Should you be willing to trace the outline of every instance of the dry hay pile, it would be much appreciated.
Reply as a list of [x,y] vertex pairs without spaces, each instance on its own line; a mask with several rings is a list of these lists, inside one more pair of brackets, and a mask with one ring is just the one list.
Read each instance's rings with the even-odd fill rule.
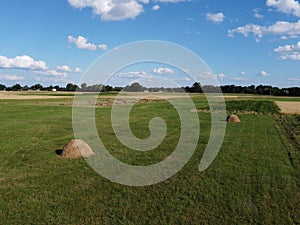
[[227,117],[226,121],[228,122],[232,122],[237,123],[241,122],[238,116],[236,115],[231,115]]
[[64,147],[62,151],[61,156],[64,158],[76,158],[89,157],[93,155],[94,153],[88,144],[82,140],[76,139],[69,141]]

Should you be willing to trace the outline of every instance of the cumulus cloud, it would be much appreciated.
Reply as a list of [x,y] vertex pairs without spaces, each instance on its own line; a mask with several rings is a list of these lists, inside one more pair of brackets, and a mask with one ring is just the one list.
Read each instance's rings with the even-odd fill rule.
[[263,19],[264,17],[261,13],[260,15],[260,10],[261,9],[257,8],[253,10],[253,16],[258,19]]
[[261,71],[256,75],[261,76],[265,77],[270,75],[265,71],[263,70]]
[[59,66],[58,65],[57,70],[67,72],[71,72],[72,70],[69,66],[65,65],[61,66]]
[[[73,71],[68,65],[57,66],[56,69],[49,69],[44,61],[39,61],[35,60],[29,56],[25,55],[21,55],[23,56],[17,56],[14,58],[9,58],[5,56],[0,56],[0,68],[7,69],[15,69],[28,70],[30,73],[35,74],[41,76],[50,76],[57,77],[66,78],[68,73],[78,73],[83,71],[79,68],[75,68]],[[0,75],[0,80],[17,81],[24,80],[25,78],[21,76],[11,75]]]
[[148,76],[147,72],[143,71],[132,71],[130,72],[126,72],[120,73],[116,75],[117,77],[128,78],[143,78],[148,77]]
[[300,5],[298,1],[296,0],[267,0],[266,3],[267,6],[272,7],[276,9],[280,12],[282,12],[288,14],[292,14],[298,17],[300,17]]
[[279,47],[274,49],[274,52],[279,54],[281,55],[281,59],[286,60],[300,60],[300,41],[295,44],[296,45],[291,45],[279,46]]
[[62,71],[48,69],[48,70],[33,71],[35,74],[43,76],[56,76],[67,77],[67,73]]
[[168,68],[157,68],[152,71],[154,74],[166,75],[167,74],[173,74],[174,72],[172,69]]
[[69,67],[70,66],[64,65],[62,66],[57,66],[57,71],[62,72],[70,73],[74,72],[75,73],[79,73],[83,71],[78,67],[74,69],[74,70]]
[[214,13],[216,14],[211,13],[207,13],[206,16],[206,18],[207,20],[217,24],[218,23],[224,22],[222,21],[226,18],[225,17],[223,13]]
[[78,67],[77,66],[74,70],[75,73],[81,73],[82,71],[83,70]]
[[102,45],[98,45],[98,48],[104,51],[107,51],[108,49],[107,45],[103,44]]
[[[100,16],[101,19],[105,21],[120,21],[128,19],[133,19],[140,15],[140,14],[144,12],[144,5],[150,3],[150,0],[68,0],[69,4],[73,7],[78,9],[87,8],[92,8],[94,14]],[[157,0],[153,2],[171,3],[175,3],[182,2],[190,0]],[[158,10],[160,6],[156,5],[151,10]]]
[[57,83],[63,82],[64,83],[71,83],[75,82],[69,79],[66,78],[68,77],[57,77],[53,76],[55,77],[35,77],[34,79],[38,82],[42,82]]
[[252,24],[248,24],[244,26],[241,26],[231,30],[228,30],[228,36],[233,38],[235,34],[241,34],[247,37],[251,34],[252,34],[258,38],[258,40],[262,38],[265,35],[269,34],[285,36],[287,35],[289,36],[300,35],[300,19],[298,22],[292,23],[294,22],[278,21],[272,25],[268,26],[263,26]]
[[20,81],[25,79],[24,77],[13,75],[0,75],[0,80],[13,81]]
[[160,6],[158,5],[154,5],[152,8],[153,11],[156,11],[160,9]]
[[31,70],[40,69],[47,69],[46,63],[43,61],[37,61],[27,55],[17,56],[14,58],[9,58],[5,56],[1,56],[0,54],[0,68],[13,69],[27,69]]
[[[111,21],[118,21],[128,19],[132,19],[136,17],[141,14],[144,10],[143,9],[143,5],[136,0],[125,0],[121,1],[117,0],[100,0],[102,1],[96,0],[68,0],[69,3],[72,7],[80,9],[88,7],[93,9],[93,13],[100,16],[102,20]],[[142,1],[145,5],[148,1]]]
[[246,75],[246,72],[245,71],[241,71],[240,74],[241,75]]
[[258,13],[259,12],[255,12],[253,16],[258,19],[262,19],[265,17],[263,15]]
[[248,79],[247,78],[237,77],[232,77],[234,78],[229,78],[229,80],[236,81],[247,81]]
[[221,80],[222,80],[227,76],[225,74],[221,73],[222,74],[217,74],[217,78]]
[[90,43],[88,42],[87,38],[84,37],[80,35],[78,37],[74,37],[70,35],[68,37],[68,42],[76,45],[78,49],[87,50],[96,50],[100,49],[105,51],[107,50],[107,46],[103,44],[97,46],[96,44]]

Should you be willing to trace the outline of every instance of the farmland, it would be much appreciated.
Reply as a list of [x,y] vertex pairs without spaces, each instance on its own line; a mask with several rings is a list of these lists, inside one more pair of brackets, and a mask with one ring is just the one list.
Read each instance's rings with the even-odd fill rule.
[[[211,123],[206,98],[202,95],[190,95],[199,111],[189,113],[198,113],[201,129],[198,145],[192,158],[180,172],[159,184],[141,187],[126,186],[111,182],[95,172],[84,159],[64,159],[55,154],[56,150],[61,149],[66,142],[74,138],[72,126],[72,95],[65,93],[46,94],[34,93],[28,96],[23,93],[0,99],[0,123],[1,129],[0,138],[1,142],[0,151],[0,224],[256,224],[300,224],[299,206],[300,202],[299,152],[300,140],[300,118],[296,115],[281,115],[280,110],[274,102],[300,102],[300,98],[284,98],[265,96],[225,96],[228,113],[237,113],[242,122],[227,124],[225,139],[219,154],[207,170],[199,172],[199,163],[209,139]],[[115,95],[99,96],[99,104],[96,108],[96,117],[97,129],[101,138],[113,156],[128,164],[145,165],[156,163],[167,157],[176,146],[180,131],[177,125],[180,121],[175,109],[165,101],[143,101],[135,105],[131,113],[131,127],[137,137],[142,138],[149,136],[148,122],[152,117],[161,116],[166,122],[168,129],[166,138],[158,148],[148,152],[135,152],[123,146],[116,138],[110,122],[111,104]]]

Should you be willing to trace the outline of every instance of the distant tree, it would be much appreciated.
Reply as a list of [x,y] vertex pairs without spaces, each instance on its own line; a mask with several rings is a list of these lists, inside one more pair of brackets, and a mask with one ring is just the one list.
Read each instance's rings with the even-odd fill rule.
[[32,90],[39,90],[43,89],[43,86],[42,85],[38,83],[39,84],[36,84],[32,86],[31,87]]
[[132,92],[141,92],[145,90],[145,88],[137,82],[133,83],[131,85],[127,85],[124,89],[125,91]]
[[22,87],[20,84],[16,84],[12,86],[12,90],[15,91],[19,91],[23,88]]
[[118,92],[122,91],[123,88],[121,87],[114,87],[114,91]]
[[92,86],[92,91],[95,92],[103,92],[104,89],[102,88],[104,88],[102,84],[97,84]]
[[76,91],[78,87],[76,84],[68,83],[66,86],[66,91]]
[[55,88],[51,85],[45,88],[47,91],[51,91]]
[[22,86],[22,91],[28,91],[29,89],[29,88],[26,84],[23,88]]
[[0,91],[2,91],[6,89],[6,86],[2,84],[0,84]]
[[195,82],[190,89],[190,92],[193,93],[201,93],[202,91],[201,86],[199,82]]
[[103,91],[108,92],[109,92],[113,91],[113,87],[109,85],[107,85],[103,88]]
[[55,89],[58,91],[61,91],[62,89],[63,88],[59,87],[59,85],[55,85],[54,88]]
[[81,90],[84,91],[86,90],[87,84],[88,83],[84,83],[82,84],[81,85]]
[[300,96],[300,88],[298,87],[292,87],[287,89],[289,97],[290,96]]

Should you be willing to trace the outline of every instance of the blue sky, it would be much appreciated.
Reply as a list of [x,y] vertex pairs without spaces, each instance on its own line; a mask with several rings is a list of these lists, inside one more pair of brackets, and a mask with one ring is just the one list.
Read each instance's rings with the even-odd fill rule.
[[[29,0],[25,1],[15,0],[2,0],[0,10],[0,83],[8,86],[17,83],[24,85],[39,83],[46,85],[54,84],[65,85],[69,82],[78,83],[89,65],[102,55],[119,46],[127,43],[144,40],[161,40],[176,43],[189,49],[201,57],[211,69],[215,76],[221,84],[249,85],[268,84],[281,87],[294,86],[300,86],[300,2],[296,0],[244,0],[240,1],[232,0],[119,0],[61,0],[43,1]],[[151,71],[161,75],[167,74],[178,78],[180,72],[166,65],[156,64],[147,64],[145,69],[138,66],[126,68],[126,72],[122,72],[122,81],[130,82],[134,74],[139,74]]]

